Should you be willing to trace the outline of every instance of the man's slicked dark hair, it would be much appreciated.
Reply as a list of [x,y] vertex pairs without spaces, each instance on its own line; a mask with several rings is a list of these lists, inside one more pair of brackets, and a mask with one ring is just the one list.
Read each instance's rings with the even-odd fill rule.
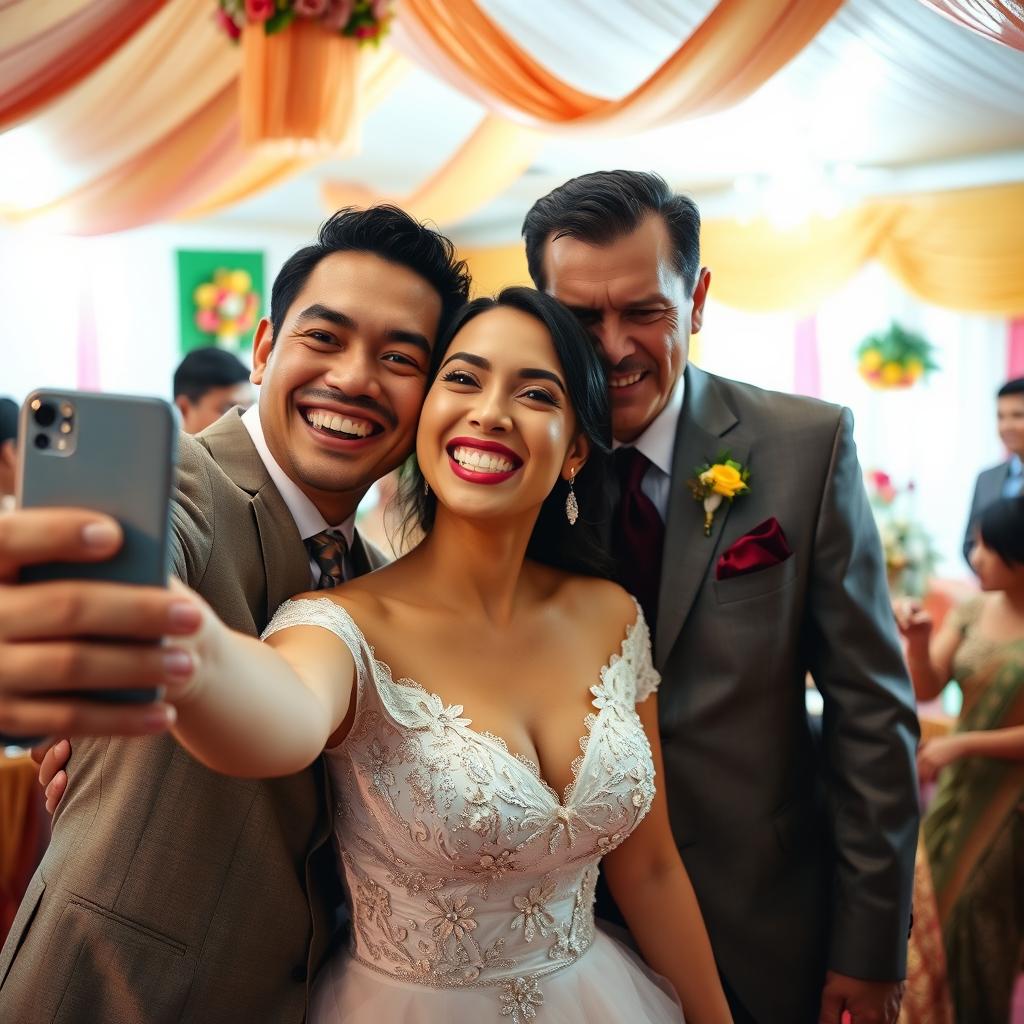
[[316,242],[294,253],[281,268],[272,287],[270,313],[274,341],[291,305],[320,261],[330,254],[341,252],[367,252],[417,273],[438,292],[442,304],[438,335],[443,333],[455,312],[468,300],[470,277],[465,261],[458,259],[453,243],[439,232],[420,223],[398,207],[382,203],[362,211],[351,207],[338,210],[320,228]]
[[529,272],[537,288],[545,292],[544,255],[548,240],[570,237],[595,245],[605,244],[633,231],[652,213],[661,217],[666,225],[673,245],[673,266],[683,280],[688,295],[692,295],[700,268],[700,213],[695,203],[687,196],[674,193],[662,177],[652,172],[615,170],[589,173],[570,180],[537,201],[526,215],[522,228]]
[[997,394],[997,398],[1007,397],[1013,395],[1019,395],[1024,396],[1024,377],[1010,380],[1000,388]]

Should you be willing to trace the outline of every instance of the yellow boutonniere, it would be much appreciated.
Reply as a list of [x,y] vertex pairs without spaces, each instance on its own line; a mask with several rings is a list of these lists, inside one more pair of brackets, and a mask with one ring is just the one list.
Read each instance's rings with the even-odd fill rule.
[[729,452],[720,453],[717,462],[704,464],[695,470],[695,477],[686,481],[695,499],[702,503],[705,515],[704,528],[705,537],[710,535],[714,515],[724,499],[731,501],[749,491],[749,470],[740,463],[729,458]]

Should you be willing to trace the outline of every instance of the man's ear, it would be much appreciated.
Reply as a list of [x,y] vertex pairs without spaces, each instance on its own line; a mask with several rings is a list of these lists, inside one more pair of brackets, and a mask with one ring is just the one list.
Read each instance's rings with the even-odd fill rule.
[[0,464],[13,471],[15,468],[17,460],[17,447],[16,442],[12,439],[6,439],[0,446]]
[[692,298],[691,325],[691,333],[697,333],[701,330],[703,321],[703,312],[711,281],[711,273],[709,268],[703,266],[698,275]]
[[273,325],[268,318],[262,317],[255,331],[252,358],[253,362],[249,380],[254,384],[258,385],[262,384],[264,375],[273,347]]
[[569,449],[564,461],[561,475],[563,479],[569,480],[583,468],[590,454],[590,441],[583,433],[577,435]]
[[179,395],[174,398],[174,403],[181,415],[183,421],[187,418],[191,404],[186,395]]

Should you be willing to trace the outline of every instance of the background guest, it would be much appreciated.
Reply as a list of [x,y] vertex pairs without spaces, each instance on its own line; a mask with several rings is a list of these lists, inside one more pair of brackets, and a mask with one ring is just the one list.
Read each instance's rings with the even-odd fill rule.
[[997,393],[998,435],[1010,454],[1010,459],[984,471],[977,477],[968,524],[963,545],[964,556],[970,564],[971,551],[975,541],[975,530],[980,516],[986,507],[1000,498],[1012,498],[1024,493],[1024,469],[1021,462],[1024,457],[1024,377],[1008,381]]
[[0,399],[0,512],[14,507],[17,452],[18,420],[18,406],[12,399],[4,397]]
[[952,677],[961,686],[964,698],[962,713],[952,734],[923,742],[918,755],[919,774],[924,782],[939,776],[939,787],[922,826],[946,953],[950,988],[959,1024],[1006,1024],[1024,943],[1024,575],[1024,497],[998,500],[982,512],[971,560],[983,592],[951,613],[933,637],[931,617],[917,606],[906,605],[896,611],[899,625],[908,642],[908,662],[918,699],[934,699]]
[[212,347],[191,350],[175,370],[173,385],[174,401],[182,415],[184,432],[196,434],[219,419],[225,412],[236,406],[247,408],[256,400],[254,390],[249,381],[249,370],[236,356],[225,350]]

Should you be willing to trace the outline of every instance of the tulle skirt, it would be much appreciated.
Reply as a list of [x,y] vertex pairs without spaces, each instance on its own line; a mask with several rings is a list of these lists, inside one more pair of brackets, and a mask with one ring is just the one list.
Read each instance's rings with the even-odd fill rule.
[[508,1024],[512,1020],[548,1024],[682,1024],[681,1008],[669,983],[646,967],[636,954],[599,928],[589,949],[578,961],[539,980],[544,1002],[533,1005],[535,1017],[526,1010],[515,1017],[502,1001],[499,986],[455,989],[437,989],[408,983],[385,976],[343,953],[326,965],[315,980],[309,1019],[310,1024]]

